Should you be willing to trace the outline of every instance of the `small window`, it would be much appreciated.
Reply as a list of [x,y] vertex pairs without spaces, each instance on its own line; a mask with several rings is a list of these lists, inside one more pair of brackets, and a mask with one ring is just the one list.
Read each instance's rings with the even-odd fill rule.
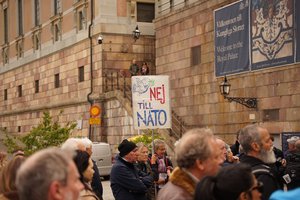
[[152,22],[155,17],[155,5],[152,3],[139,3],[138,1],[137,6],[137,21],[140,22],[147,22],[152,23]]
[[18,126],[18,131],[20,134],[21,130],[21,126]]
[[18,97],[22,97],[22,85],[19,85],[18,88]]
[[79,25],[78,29],[81,30],[83,30],[84,26],[84,16],[82,11],[79,11],[79,22],[78,20]]
[[4,41],[6,45],[8,42],[8,9],[6,8],[4,9],[3,10],[4,24]]
[[35,11],[34,16],[34,22],[35,26],[38,26],[40,23],[40,4],[39,0],[34,0],[34,13]]
[[60,86],[60,79],[59,74],[55,74],[55,88],[59,88]]
[[55,0],[53,1],[54,5],[54,15],[56,15],[60,13],[60,0]]
[[17,12],[18,18],[18,32],[19,36],[23,35],[23,5],[22,1],[24,0],[18,0],[18,14]]
[[79,77],[79,82],[83,82],[84,80],[84,66],[82,66],[78,68],[78,72],[79,76],[78,79]]
[[35,93],[39,93],[39,80],[35,80]]
[[198,46],[192,47],[191,52],[191,66],[193,66],[197,65],[201,63],[201,47],[200,45]]
[[7,89],[4,89],[4,100],[6,101],[8,98],[8,93]]

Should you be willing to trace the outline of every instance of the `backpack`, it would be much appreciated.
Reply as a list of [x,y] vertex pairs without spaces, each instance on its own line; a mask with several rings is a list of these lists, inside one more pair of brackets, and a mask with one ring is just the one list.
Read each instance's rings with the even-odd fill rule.
[[272,177],[272,178],[276,178],[275,177],[271,170],[269,166],[263,164],[259,164],[259,165],[252,166],[252,173],[257,177],[259,177],[261,175],[268,175]]
[[289,175],[291,179],[291,182],[300,182],[300,154],[290,153],[292,154],[288,154],[286,159],[287,161],[287,163],[285,173]]

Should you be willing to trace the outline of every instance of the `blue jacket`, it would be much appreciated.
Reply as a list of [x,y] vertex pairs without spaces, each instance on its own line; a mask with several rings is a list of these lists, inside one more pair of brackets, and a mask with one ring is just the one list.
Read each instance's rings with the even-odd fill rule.
[[291,190],[290,190],[286,192],[285,192],[281,190],[279,190],[273,193],[270,198],[269,200],[294,200],[299,199],[300,193],[300,188],[297,189]]
[[149,187],[152,185],[153,179],[151,176],[139,177],[138,173],[133,164],[125,161],[120,156],[116,156],[116,161],[113,166],[111,172],[110,176],[111,188],[114,196],[116,200],[145,200],[146,198],[147,187]]

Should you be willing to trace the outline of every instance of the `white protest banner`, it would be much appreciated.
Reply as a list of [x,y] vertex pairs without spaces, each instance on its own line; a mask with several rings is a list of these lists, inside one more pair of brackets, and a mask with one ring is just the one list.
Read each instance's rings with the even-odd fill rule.
[[134,129],[146,129],[167,128],[171,128],[171,118],[170,105],[169,82],[169,76],[134,76],[131,78],[132,84],[132,95],[133,111]]

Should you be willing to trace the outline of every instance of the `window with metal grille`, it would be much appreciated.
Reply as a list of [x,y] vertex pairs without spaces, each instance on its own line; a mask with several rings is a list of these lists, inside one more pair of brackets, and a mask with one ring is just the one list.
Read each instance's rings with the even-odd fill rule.
[[18,97],[22,97],[22,85],[19,85],[18,88]]
[[200,45],[198,46],[192,47],[191,50],[191,66],[193,66],[197,65],[201,63],[201,47]]
[[137,21],[140,22],[148,22],[152,23],[152,22],[155,17],[155,4],[153,3],[145,3],[137,2]]
[[8,98],[8,90],[6,89],[4,89],[4,100],[6,101]]
[[60,78],[59,73],[57,74],[55,74],[55,79],[54,84],[55,82],[55,88],[59,88],[60,86]]
[[35,93],[39,93],[39,80],[35,80]]
[[78,75],[79,81],[79,82],[83,82],[84,80],[84,66],[82,66],[78,68],[78,72],[79,76]]

